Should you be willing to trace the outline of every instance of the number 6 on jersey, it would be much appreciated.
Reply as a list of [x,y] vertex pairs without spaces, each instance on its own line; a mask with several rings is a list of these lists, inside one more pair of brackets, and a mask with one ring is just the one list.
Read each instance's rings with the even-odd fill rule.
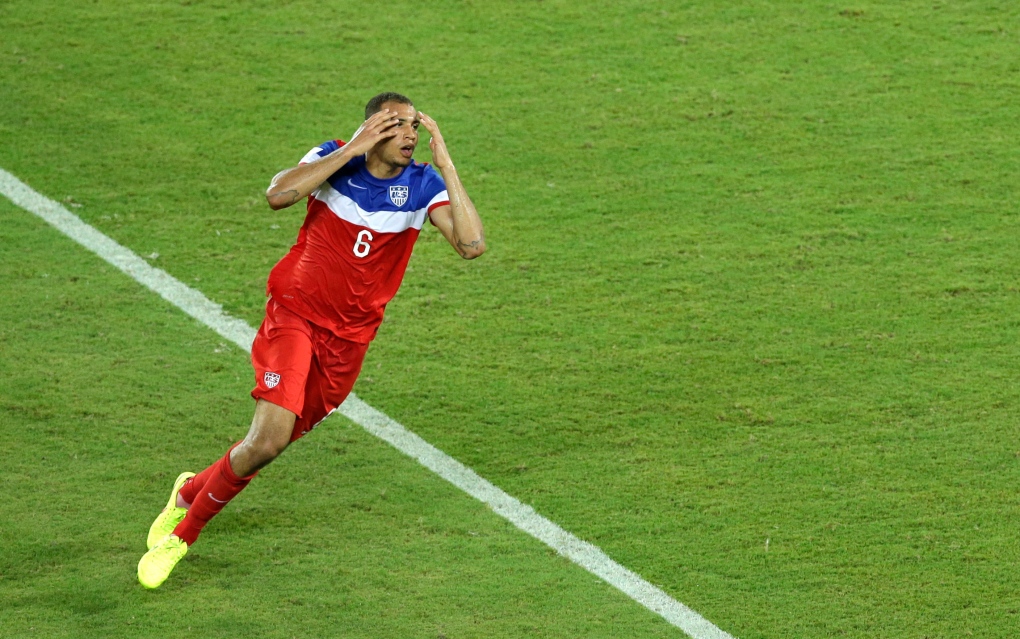
[[366,256],[369,252],[371,248],[369,242],[375,239],[369,230],[361,230],[358,234],[357,239],[353,248],[353,252],[355,256],[361,258]]

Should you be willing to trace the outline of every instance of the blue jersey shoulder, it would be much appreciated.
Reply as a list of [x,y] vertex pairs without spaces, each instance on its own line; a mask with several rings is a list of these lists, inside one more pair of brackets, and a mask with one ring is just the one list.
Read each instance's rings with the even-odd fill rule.
[[319,156],[323,157],[337,150],[341,146],[340,141],[336,140],[331,140],[319,145]]

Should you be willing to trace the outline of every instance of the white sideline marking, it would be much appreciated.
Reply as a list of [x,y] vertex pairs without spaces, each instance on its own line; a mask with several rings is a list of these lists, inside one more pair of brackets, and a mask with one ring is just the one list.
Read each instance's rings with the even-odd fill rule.
[[[560,554],[606,582],[695,639],[735,639],[697,613],[612,559],[596,546],[579,539],[478,475],[472,470],[433,446],[386,415],[362,401],[352,393],[339,409],[343,415],[483,503],[523,531],[546,544]],[[230,341],[249,353],[256,331],[242,320],[225,315],[220,306],[160,269],[154,268],[132,252],[84,222],[60,204],[41,195],[4,170],[0,168],[0,192],[18,206],[40,217],[63,233]]]

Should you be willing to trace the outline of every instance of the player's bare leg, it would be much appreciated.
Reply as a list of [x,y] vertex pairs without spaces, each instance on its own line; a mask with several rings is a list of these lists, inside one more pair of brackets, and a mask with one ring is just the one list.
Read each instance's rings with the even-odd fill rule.
[[137,569],[140,583],[147,588],[155,588],[163,583],[197,538],[205,524],[221,510],[232,499],[244,489],[258,471],[270,463],[284,451],[290,442],[296,417],[294,413],[264,400],[259,399],[251,426],[244,440],[230,449],[226,455],[197,476],[176,494],[177,504],[189,504],[187,514],[171,533],[154,545],[142,558]]
[[293,412],[264,400],[257,401],[255,414],[250,429],[244,440],[230,452],[230,464],[234,473],[241,477],[249,476],[266,466],[282,453],[290,443],[296,417]]

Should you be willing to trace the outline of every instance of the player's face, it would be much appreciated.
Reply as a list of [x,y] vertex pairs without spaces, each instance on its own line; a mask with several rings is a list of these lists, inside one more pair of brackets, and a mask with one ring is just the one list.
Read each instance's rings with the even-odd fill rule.
[[418,128],[419,124],[418,113],[414,106],[392,102],[386,102],[381,107],[397,114],[398,121],[396,125],[397,135],[380,143],[375,150],[379,158],[386,163],[395,166],[405,167],[411,164],[412,156],[418,142]]

